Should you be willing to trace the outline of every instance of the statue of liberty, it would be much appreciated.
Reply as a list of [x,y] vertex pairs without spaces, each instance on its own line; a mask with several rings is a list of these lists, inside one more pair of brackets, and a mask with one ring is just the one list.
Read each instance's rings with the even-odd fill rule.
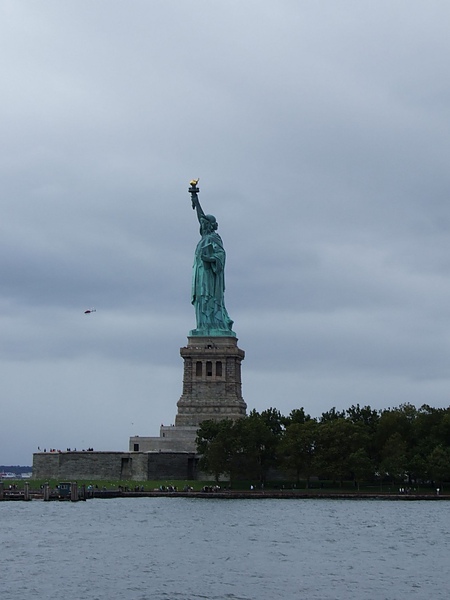
[[195,308],[197,326],[195,330],[190,331],[191,336],[236,336],[232,329],[233,322],[230,318],[225,307],[224,300],[225,283],[224,274],[226,256],[222,240],[217,232],[218,224],[216,218],[212,215],[205,215],[198,198],[199,189],[197,187],[198,179],[190,182],[189,194],[191,194],[192,208],[196,211],[200,227],[201,238],[196,247],[193,268],[192,291],[191,301]]

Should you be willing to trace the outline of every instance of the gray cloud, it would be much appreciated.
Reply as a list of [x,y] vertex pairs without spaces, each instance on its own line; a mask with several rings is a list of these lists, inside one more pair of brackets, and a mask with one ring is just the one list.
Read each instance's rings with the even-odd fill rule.
[[178,353],[195,321],[190,301],[190,271],[199,228],[186,190],[189,179],[200,176],[201,200],[206,211],[216,215],[227,252],[226,303],[246,357],[243,370],[245,398],[250,408],[276,406],[285,413],[302,405],[314,416],[333,406],[343,409],[359,401],[380,409],[407,401],[448,407],[450,226],[448,157],[450,89],[446,66],[450,43],[446,29],[450,10],[445,2],[396,2],[319,4],[286,0],[279,2],[136,2],[125,8],[121,2],[32,2],[6,3],[0,27],[0,51],[9,58],[0,65],[2,216],[0,224],[0,368],[3,390],[0,462],[29,463],[35,447],[93,446],[102,449],[126,449],[129,434],[156,435],[160,422],[172,423],[181,389],[182,363]]

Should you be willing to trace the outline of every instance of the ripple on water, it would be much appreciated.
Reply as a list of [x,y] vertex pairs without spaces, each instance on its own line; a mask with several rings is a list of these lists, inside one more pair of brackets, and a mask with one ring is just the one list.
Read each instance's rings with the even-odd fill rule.
[[305,597],[309,600],[398,600],[431,597],[435,600],[446,598],[450,533],[447,525],[450,506],[446,503],[407,502],[291,500],[237,501],[149,498],[136,499],[94,500],[83,503],[3,503],[0,507],[3,526],[0,550],[3,582],[2,600],[15,600],[19,597],[43,596],[77,600],[81,597],[103,600],[122,596],[132,600],[160,599],[191,600],[197,598],[243,600]]

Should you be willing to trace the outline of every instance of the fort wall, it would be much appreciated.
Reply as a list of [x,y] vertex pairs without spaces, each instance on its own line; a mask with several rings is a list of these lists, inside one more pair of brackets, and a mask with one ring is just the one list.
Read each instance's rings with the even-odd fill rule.
[[196,459],[194,453],[182,452],[108,452],[86,451],[65,451],[63,452],[38,452],[33,455],[33,479],[55,479],[59,481],[72,480],[110,480],[114,481],[125,480],[139,481],[169,479],[195,479],[196,473]]

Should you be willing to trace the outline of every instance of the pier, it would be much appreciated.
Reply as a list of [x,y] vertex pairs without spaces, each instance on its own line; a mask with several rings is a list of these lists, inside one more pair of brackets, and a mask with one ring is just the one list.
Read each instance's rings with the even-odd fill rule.
[[73,482],[66,484],[68,487],[64,489],[64,494],[62,489],[51,489],[48,483],[43,484],[38,490],[30,489],[30,482],[25,482],[23,490],[19,490],[14,487],[5,489],[4,482],[0,480],[0,501],[29,501],[33,500],[52,501],[70,501],[74,502],[81,501],[85,501],[89,495],[84,484],[79,489],[77,482]]

